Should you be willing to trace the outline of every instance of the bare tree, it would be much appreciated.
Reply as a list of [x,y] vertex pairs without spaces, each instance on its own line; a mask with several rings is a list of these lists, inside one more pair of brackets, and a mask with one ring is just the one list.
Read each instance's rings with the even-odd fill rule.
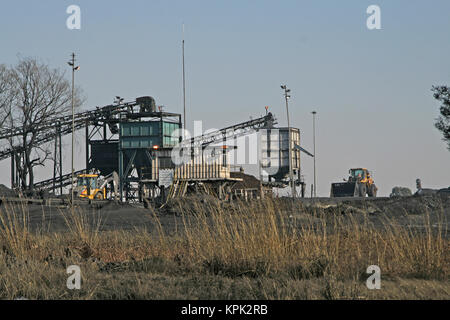
[[3,128],[6,121],[11,111],[11,102],[15,94],[15,90],[12,90],[10,81],[8,80],[10,72],[7,67],[3,63],[0,66],[0,127]]
[[[9,111],[4,113],[7,115],[7,125],[11,128],[21,128],[20,135],[9,139],[10,146],[21,150],[16,155],[16,169],[19,175],[22,189],[32,189],[34,182],[34,173],[33,169],[37,166],[43,166],[45,161],[51,158],[51,147],[49,143],[42,145],[37,143],[38,138],[51,133],[38,129],[42,124],[54,118],[71,114],[71,84],[65,77],[65,73],[58,69],[54,69],[34,58],[21,58],[17,64],[9,69],[6,84],[11,97]],[[75,106],[79,107],[82,103],[78,89],[75,95]]]

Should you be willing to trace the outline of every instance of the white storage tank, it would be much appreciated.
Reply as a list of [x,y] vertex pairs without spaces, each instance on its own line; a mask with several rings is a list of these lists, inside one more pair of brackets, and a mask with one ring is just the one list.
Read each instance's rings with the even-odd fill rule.
[[[283,128],[261,129],[259,131],[259,156],[260,174],[263,181],[281,182],[289,177],[289,129],[285,127]],[[291,139],[292,167],[294,177],[299,176],[300,166],[300,150],[293,148],[297,145],[300,146],[300,132],[298,128],[294,128],[290,128]]]

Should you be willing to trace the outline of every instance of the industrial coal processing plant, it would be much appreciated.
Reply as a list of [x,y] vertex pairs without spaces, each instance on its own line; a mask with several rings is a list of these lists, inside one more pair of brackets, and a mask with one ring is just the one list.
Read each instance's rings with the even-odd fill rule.
[[[148,96],[142,96],[131,102],[124,103],[120,100],[115,104],[77,113],[72,116],[55,117],[31,129],[39,132],[35,145],[54,142],[53,177],[36,183],[26,189],[22,187],[16,166],[22,162],[23,152],[21,146],[4,148],[0,152],[0,160],[11,158],[11,188],[29,196],[50,198],[63,196],[68,187],[70,193],[73,188],[76,200],[114,200],[122,202],[142,202],[145,206],[151,204],[160,206],[172,197],[181,197],[192,192],[202,192],[213,195],[221,199],[245,198],[246,200],[271,195],[273,187],[285,187],[290,184],[289,175],[291,169],[294,174],[293,186],[300,186],[300,193],[304,197],[305,187],[300,170],[300,151],[313,156],[300,146],[300,131],[296,128],[275,128],[276,120],[270,111],[264,116],[243,122],[204,134],[183,140],[181,114],[166,112],[156,105],[155,98]],[[229,159],[230,151],[237,149],[237,146],[229,146],[228,142],[255,132],[259,134],[259,153],[260,181],[258,186],[252,185],[250,189],[240,182],[252,177],[242,173],[242,167],[234,171]],[[71,134],[73,130],[85,130],[85,169],[69,173],[63,173],[62,162],[62,136]],[[0,131],[0,140],[22,135],[28,128],[2,129]],[[183,163],[174,163],[172,154],[180,151],[185,153]],[[289,151],[289,142],[292,147]]]

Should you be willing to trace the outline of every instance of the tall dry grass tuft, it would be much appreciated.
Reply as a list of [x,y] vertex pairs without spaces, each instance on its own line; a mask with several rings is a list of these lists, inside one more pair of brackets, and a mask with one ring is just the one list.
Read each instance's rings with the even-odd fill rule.
[[378,254],[383,258],[383,262],[386,266],[388,270],[396,270],[399,274],[403,273],[415,278],[436,279],[441,279],[448,277],[450,265],[449,254],[449,246],[447,236],[447,230],[442,227],[446,224],[443,211],[441,211],[434,224],[431,225],[430,212],[426,211],[423,216],[424,221],[425,219],[424,227],[419,228],[405,227],[400,226],[390,218],[385,218],[384,228],[384,232],[377,234],[379,248],[384,249]]
[[3,252],[7,253],[16,257],[25,256],[31,248],[30,241],[29,215],[28,209],[26,205],[22,204],[18,206],[14,206],[4,202],[0,208],[0,240]]
[[61,212],[69,232],[68,236],[71,240],[71,247],[78,249],[82,258],[88,258],[96,254],[95,253],[94,248],[98,248],[100,237],[100,230],[102,223],[102,218],[93,211],[90,213],[79,207],[75,207],[71,210],[67,210],[65,214],[62,210]]

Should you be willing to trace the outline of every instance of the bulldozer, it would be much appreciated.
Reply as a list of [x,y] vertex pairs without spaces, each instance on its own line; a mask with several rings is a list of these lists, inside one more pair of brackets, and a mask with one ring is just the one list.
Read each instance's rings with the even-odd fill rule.
[[349,176],[348,180],[344,179],[344,182],[338,183],[332,183],[330,197],[365,197],[367,196],[372,197],[376,197],[377,191],[378,190],[373,180],[369,171],[365,168],[355,168],[349,170]]
[[118,176],[116,172],[112,172],[111,174],[101,179],[99,175],[94,173],[87,173],[79,174],[76,179],[76,185],[74,189],[74,192],[77,197],[92,200],[102,200],[106,199],[106,187],[108,183],[113,182],[114,188],[115,199],[117,199],[118,191]]

